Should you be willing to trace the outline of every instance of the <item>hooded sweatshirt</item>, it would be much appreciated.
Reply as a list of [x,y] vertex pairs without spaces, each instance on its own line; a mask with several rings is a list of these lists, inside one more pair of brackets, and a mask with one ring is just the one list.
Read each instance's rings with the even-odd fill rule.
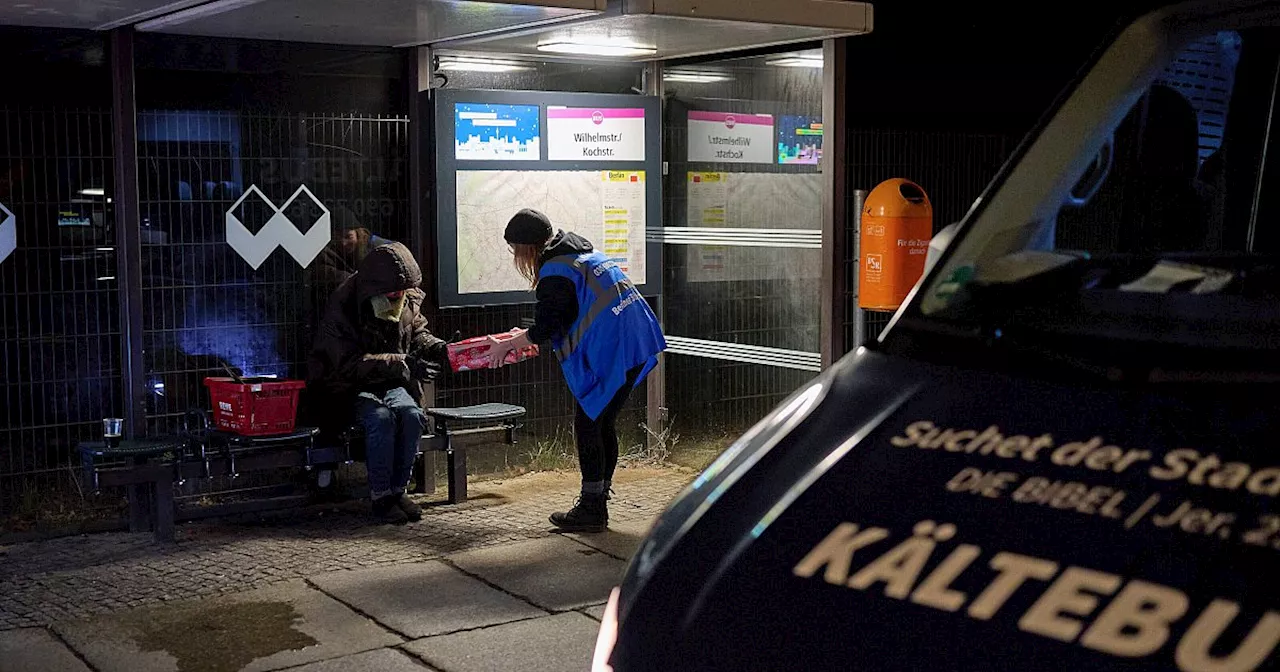
[[[562,277],[547,277],[539,281],[536,291],[535,323],[527,333],[533,343],[548,343],[554,338],[563,336],[570,330],[577,319],[579,309],[576,289],[572,281]],[[594,250],[592,243],[576,233],[560,231],[551,239],[541,258],[542,263],[559,256],[588,254]]]
[[[349,406],[355,395],[366,392],[380,395],[397,387],[405,387],[415,399],[422,399],[424,381],[414,379],[405,360],[408,355],[434,361],[447,361],[445,342],[431,334],[420,309],[425,295],[419,288],[422,277],[421,270],[406,247],[398,242],[378,246],[366,256],[355,273],[340,285],[331,299],[318,332],[308,365],[310,392],[335,404]],[[406,292],[405,306],[397,323],[375,318],[372,297],[400,291]]]

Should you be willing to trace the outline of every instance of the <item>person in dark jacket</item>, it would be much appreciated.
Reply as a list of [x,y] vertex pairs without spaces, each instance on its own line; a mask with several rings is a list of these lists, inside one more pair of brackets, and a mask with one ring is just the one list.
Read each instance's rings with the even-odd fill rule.
[[582,483],[581,496],[570,511],[551,514],[550,521],[564,531],[599,532],[606,529],[608,521],[607,502],[620,451],[615,422],[630,393],[657,363],[657,355],[667,348],[657,318],[615,261],[596,251],[588,240],[572,232],[555,231],[546,215],[533,210],[523,210],[510,220],[504,235],[513,252],[516,267],[533,286],[537,300],[534,326],[515,339],[493,342],[494,365],[500,365],[507,351],[532,344],[551,344],[576,401],[574,426]]
[[341,284],[356,271],[360,264],[370,251],[391,241],[371,233],[369,229],[365,228],[351,210],[343,206],[335,206],[332,211],[333,226],[342,233],[333,239],[320,254],[310,268],[311,282],[322,305]]
[[405,493],[426,419],[420,405],[425,385],[433,380],[447,364],[446,342],[432,335],[420,311],[425,295],[419,288],[422,272],[407,248],[398,242],[378,246],[365,257],[355,273],[340,285],[331,299],[317,335],[309,363],[309,391],[313,396],[323,398],[331,407],[340,404],[352,407],[365,435],[369,484],[374,514],[389,521],[420,520],[422,511]]

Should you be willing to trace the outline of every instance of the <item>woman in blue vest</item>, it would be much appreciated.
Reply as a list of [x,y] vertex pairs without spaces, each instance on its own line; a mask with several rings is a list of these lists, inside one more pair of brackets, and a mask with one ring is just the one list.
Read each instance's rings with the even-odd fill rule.
[[521,210],[508,224],[504,235],[513,252],[515,266],[536,291],[535,324],[521,337],[495,344],[495,365],[507,351],[531,344],[550,345],[560,363],[568,385],[576,400],[575,433],[582,483],[581,496],[571,510],[551,515],[550,521],[563,531],[598,532],[606,530],[608,519],[607,502],[620,450],[615,422],[630,393],[657,363],[657,355],[667,348],[657,317],[615,261],[596,251],[589,241],[575,233],[554,230],[549,219],[539,211]]

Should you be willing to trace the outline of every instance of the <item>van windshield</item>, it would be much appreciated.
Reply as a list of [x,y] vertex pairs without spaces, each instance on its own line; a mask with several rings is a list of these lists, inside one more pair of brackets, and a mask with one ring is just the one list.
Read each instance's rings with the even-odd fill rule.
[[1280,70],[1280,32],[1270,28],[1210,33],[1195,39],[1171,60],[1114,129],[1105,129],[1110,140],[1056,212],[1021,228],[981,232],[982,218],[963,237],[979,236],[979,249],[970,240],[961,260],[959,250],[904,315],[903,325],[944,327],[954,332],[1045,345],[1113,365],[1142,356],[1168,366],[1170,357],[1185,358],[1188,350],[1218,353],[1280,352],[1280,149],[1277,145],[1277,74]]

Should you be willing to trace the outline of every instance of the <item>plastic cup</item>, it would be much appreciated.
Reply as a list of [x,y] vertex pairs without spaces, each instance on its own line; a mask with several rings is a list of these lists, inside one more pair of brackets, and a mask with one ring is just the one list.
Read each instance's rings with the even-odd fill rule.
[[119,418],[103,418],[103,433],[104,441],[108,447],[118,447],[122,437],[123,423],[123,419]]

